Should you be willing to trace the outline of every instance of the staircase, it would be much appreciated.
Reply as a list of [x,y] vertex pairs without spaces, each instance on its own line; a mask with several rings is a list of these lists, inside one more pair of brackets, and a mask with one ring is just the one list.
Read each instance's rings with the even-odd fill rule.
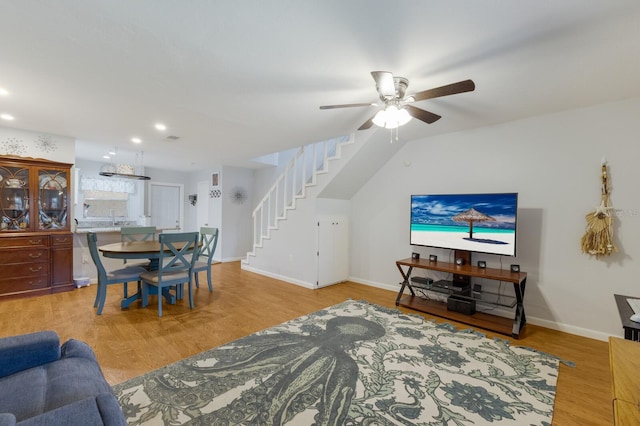
[[297,201],[307,196],[307,188],[317,185],[319,175],[328,173],[330,160],[336,160],[341,158],[342,146],[354,143],[354,136],[350,135],[303,146],[299,149],[253,211],[253,244],[252,251],[248,252],[243,264],[248,265],[251,257],[255,257],[257,250],[263,246],[264,240],[271,238],[272,232],[278,229],[280,222],[287,219],[288,212],[295,209]]

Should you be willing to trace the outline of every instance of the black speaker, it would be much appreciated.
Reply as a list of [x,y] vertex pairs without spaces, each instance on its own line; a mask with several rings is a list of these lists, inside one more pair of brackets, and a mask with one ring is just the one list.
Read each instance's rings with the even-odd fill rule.
[[429,255],[429,261],[432,262],[437,262],[437,256],[435,255]]
[[520,271],[520,265],[516,264],[511,264],[510,267],[511,272],[515,273],[519,273]]
[[477,264],[478,268],[486,268],[486,262],[484,261],[478,261]]
[[452,295],[447,298],[447,310],[453,311],[461,313],[468,315],[473,315],[476,311],[476,301],[462,296]]
[[415,260],[419,260],[420,258],[420,254],[416,252],[413,252],[412,255],[412,259]]
[[464,259],[462,258],[456,258],[455,261],[456,265],[464,265]]

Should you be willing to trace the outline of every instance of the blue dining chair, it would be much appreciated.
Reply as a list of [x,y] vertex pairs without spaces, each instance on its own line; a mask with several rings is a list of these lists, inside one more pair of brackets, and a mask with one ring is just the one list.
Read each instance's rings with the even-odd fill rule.
[[195,283],[197,288],[199,288],[199,279],[198,272],[207,271],[207,280],[210,293],[213,291],[211,266],[217,245],[219,232],[218,228],[208,227],[200,227],[200,246],[194,263],[193,272],[195,276]]
[[[159,266],[158,270],[145,272],[140,275],[142,283],[142,306],[146,307],[148,304],[149,288],[153,286],[158,288],[158,295],[162,294],[162,289],[167,288],[175,290],[176,299],[181,298],[183,285],[188,284],[189,307],[193,310],[193,298],[191,280],[193,265],[197,254],[198,236],[198,232],[188,232],[184,233],[177,233],[159,234],[160,249]],[[162,297],[158,296],[158,316],[162,317]]]
[[[156,232],[157,230],[155,226],[125,226],[120,229],[121,238],[121,242],[144,241],[150,240],[155,242],[156,236]],[[139,266],[143,266],[148,267],[149,261],[132,261],[124,259],[123,263],[130,263]]]
[[97,270],[98,280],[96,295],[93,308],[98,307],[97,314],[101,315],[106,299],[106,289],[108,285],[115,284],[123,284],[123,289],[124,299],[128,298],[128,282],[138,282],[138,291],[140,291],[141,281],[140,277],[141,273],[146,272],[145,268],[133,265],[119,269],[107,271],[102,262],[97,246],[97,234],[94,232],[87,232],[87,238],[88,246],[91,257]]
[[121,228],[121,242],[134,241],[138,241],[155,240],[155,236],[157,230],[155,226],[126,226]]

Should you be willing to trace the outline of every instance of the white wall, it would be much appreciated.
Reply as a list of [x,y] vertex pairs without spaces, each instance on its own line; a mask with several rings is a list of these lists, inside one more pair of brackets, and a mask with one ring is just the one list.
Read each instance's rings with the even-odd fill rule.
[[72,138],[54,135],[38,132],[27,131],[10,128],[0,127],[0,155],[11,155],[23,157],[41,158],[53,161],[73,164],[75,160],[75,140]]
[[254,171],[254,180],[255,196],[252,201],[253,209],[255,209],[264,196],[271,187],[277,178],[281,175],[297,152],[298,152],[299,148],[295,148],[275,154],[277,157],[277,165],[259,168]]
[[[251,250],[252,240],[252,219],[254,187],[254,169],[226,166],[217,166],[216,168],[204,171],[197,171],[190,174],[188,184],[185,188],[187,194],[196,194],[198,182],[206,181],[210,183],[211,173],[215,172],[219,173],[219,188],[220,194],[213,197],[208,196],[204,199],[198,199],[198,203],[208,203],[209,216],[208,220],[209,226],[219,228],[219,238],[214,259],[225,262],[235,261],[245,257],[247,252]],[[197,230],[197,209],[189,204],[186,208],[186,230]],[[241,203],[235,202],[231,197],[233,192],[236,188],[241,188],[248,197]]]
[[[608,335],[623,335],[613,293],[640,296],[639,269],[636,259],[640,258],[640,197],[638,193],[638,118],[640,114],[640,98],[603,105],[414,141],[405,145],[351,200],[351,275],[353,280],[386,287],[398,288],[401,277],[394,263],[398,259],[409,257],[412,251],[447,257],[448,252],[409,246],[409,194],[442,193],[519,192],[518,258],[478,255],[473,259],[487,260],[489,267],[519,263],[528,276],[525,303],[528,322],[605,340]],[[600,260],[581,253],[580,240],[585,231],[585,216],[600,203],[600,165],[605,156],[610,167],[611,199],[616,214],[615,241],[620,253]]]
[[[75,168],[79,171],[78,175],[79,181],[74,183],[74,193],[77,188],[77,198],[73,207],[74,217],[79,220],[83,220],[83,208],[84,196],[81,187],[81,181],[82,177],[88,177],[104,179],[118,179],[120,178],[101,177],[99,174],[104,163],[99,161],[93,161],[82,159],[76,159]],[[144,201],[145,203],[144,181],[130,181],[135,183],[136,193],[129,194],[128,213],[128,217],[124,220],[137,221],[144,215]]]
[[[221,173],[221,223],[219,239],[220,256],[223,261],[228,261],[244,259],[251,248],[253,242],[252,237],[252,214],[254,202],[253,195],[254,170],[250,169],[227,166],[223,166]],[[243,191],[247,198],[241,202],[233,199],[235,191]]]

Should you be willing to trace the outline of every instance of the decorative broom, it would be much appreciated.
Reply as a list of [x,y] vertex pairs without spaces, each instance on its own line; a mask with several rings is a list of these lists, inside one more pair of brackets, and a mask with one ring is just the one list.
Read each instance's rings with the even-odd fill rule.
[[594,255],[598,258],[601,256],[608,256],[618,251],[613,242],[613,216],[610,212],[614,209],[610,206],[607,166],[603,161],[601,170],[602,188],[601,202],[594,212],[589,213],[585,216],[587,223],[585,235],[581,238],[581,244],[582,252]]

